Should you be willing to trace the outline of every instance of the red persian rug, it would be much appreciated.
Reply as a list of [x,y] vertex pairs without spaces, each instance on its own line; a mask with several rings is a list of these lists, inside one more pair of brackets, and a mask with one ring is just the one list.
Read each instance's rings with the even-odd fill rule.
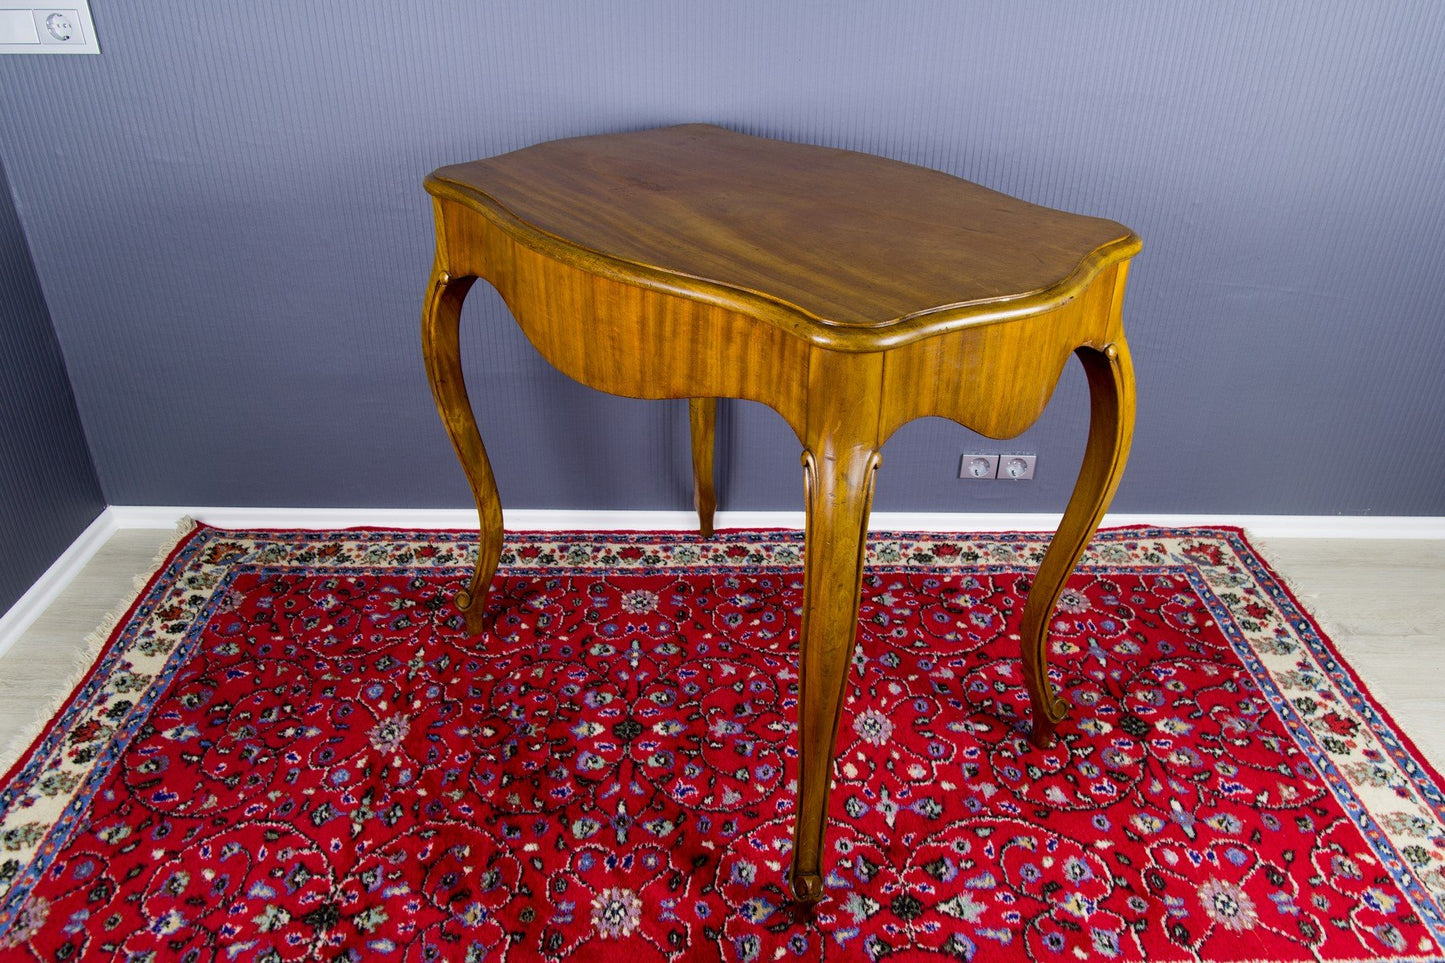
[[0,785],[0,957],[9,960],[1058,960],[1441,960],[1445,940],[1445,796],[1440,782],[1238,530],[1110,530],[1098,535],[1053,620],[1053,672],[1074,708],[1052,750],[1031,749],[1015,632],[1042,535],[885,536],[872,540],[857,656],[831,800],[826,897],[812,917],[792,913],[783,892],[794,803],[797,620],[803,547],[797,534],[511,536],[493,596],[494,631],[468,637],[450,600],[468,576],[473,539],[453,532],[223,531],[200,526],[180,542],[112,634],[89,674]]

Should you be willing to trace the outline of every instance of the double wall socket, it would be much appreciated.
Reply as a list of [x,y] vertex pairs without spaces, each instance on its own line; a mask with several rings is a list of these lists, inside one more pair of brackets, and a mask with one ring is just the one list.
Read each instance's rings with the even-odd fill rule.
[[967,453],[962,456],[959,474],[960,479],[980,479],[1027,480],[1034,478],[1037,455],[1033,453]]
[[98,54],[99,50],[87,0],[72,0],[59,7],[43,6],[12,0],[0,0],[0,53],[41,54]]

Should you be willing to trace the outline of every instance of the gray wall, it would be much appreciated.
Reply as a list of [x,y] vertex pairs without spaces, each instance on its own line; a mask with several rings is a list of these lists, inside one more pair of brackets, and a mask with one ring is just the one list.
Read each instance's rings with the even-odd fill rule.
[[81,429],[72,393],[3,171],[0,165],[0,615],[6,611],[105,507]]
[[[1144,237],[1125,312],[1139,376],[1140,415],[1132,463],[1115,504],[1122,511],[1445,514],[1445,340],[1439,332],[1444,298],[1445,3],[920,2],[312,2],[92,0],[101,56],[0,58],[0,143],[106,496],[112,504],[466,506],[470,500],[429,400],[417,346],[419,304],[430,259],[430,210],[420,182],[433,167],[563,136],[691,121],[875,152],[945,170],[1039,203],[1122,220]],[[684,405],[603,398],[549,371],[488,292],[473,292],[466,338],[473,392],[508,506],[680,508],[689,504]],[[1019,486],[956,481],[958,454],[980,442],[935,419],[909,426],[886,447],[877,509],[1022,511],[1060,509],[1081,455],[1086,404],[1082,374],[1071,366],[1045,418],[1015,446],[1040,452],[1039,480]],[[797,508],[802,500],[795,439],[773,412],[736,403],[724,415],[724,508]]]

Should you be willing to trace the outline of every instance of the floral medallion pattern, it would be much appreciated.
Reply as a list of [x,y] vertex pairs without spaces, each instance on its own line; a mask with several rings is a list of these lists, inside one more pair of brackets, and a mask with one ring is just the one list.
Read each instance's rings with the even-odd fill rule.
[[854,671],[839,733],[823,903],[800,914],[784,896],[796,780],[797,631],[803,549],[797,533],[508,535],[484,635],[468,636],[451,600],[468,579],[475,538],[446,531],[226,531],[198,526],[153,577],[64,708],[0,784],[0,959],[261,960],[1289,960],[1445,960],[1445,794],[1442,785],[1236,529],[1101,531],[1051,619],[1051,672],[1073,707],[1052,749],[1031,748],[1016,636],[1023,602],[1047,535],[881,535],[871,540]]

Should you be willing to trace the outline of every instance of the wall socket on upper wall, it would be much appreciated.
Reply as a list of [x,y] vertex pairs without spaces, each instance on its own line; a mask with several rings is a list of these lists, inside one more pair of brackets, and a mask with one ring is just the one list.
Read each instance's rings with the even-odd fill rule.
[[17,0],[0,0],[0,53],[39,54],[100,54],[88,0],[70,0],[61,6],[42,6]]
[[1018,480],[1028,480],[1034,477],[1037,455],[1033,453],[965,453],[962,457],[959,474],[959,478],[980,480],[987,479]]

